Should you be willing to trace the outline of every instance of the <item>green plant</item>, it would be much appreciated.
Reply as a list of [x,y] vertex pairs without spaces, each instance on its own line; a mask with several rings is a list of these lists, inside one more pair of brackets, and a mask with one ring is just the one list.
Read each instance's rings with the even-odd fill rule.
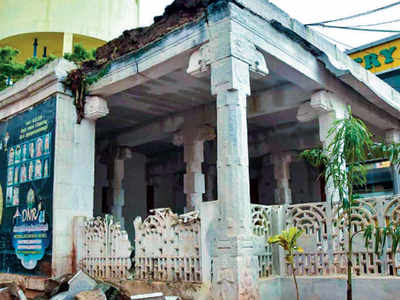
[[287,230],[282,231],[280,234],[273,236],[268,239],[268,243],[273,244],[277,244],[281,247],[286,251],[286,258],[287,262],[291,265],[293,278],[295,286],[297,299],[298,300],[300,299],[297,280],[295,275],[294,256],[294,252],[303,252],[303,249],[297,245],[297,241],[299,237],[303,234],[303,231],[295,227],[292,227]]
[[[338,194],[340,201],[340,209],[345,220],[340,220],[346,225],[348,238],[347,263],[347,299],[352,300],[352,261],[353,251],[352,246],[353,238],[358,234],[366,230],[366,228],[358,232],[353,232],[353,224],[352,211],[359,203],[355,200],[356,196],[353,192],[354,186],[362,186],[366,184],[366,176],[367,170],[364,162],[375,157],[381,157],[389,159],[393,164],[398,164],[400,156],[400,144],[393,143],[388,145],[381,143],[375,143],[371,133],[363,122],[353,116],[349,107],[347,118],[335,121],[328,133],[328,138],[332,140],[325,150],[319,149],[314,149],[303,151],[300,155],[314,166],[325,166],[325,176],[328,183],[333,185]],[[381,232],[383,231],[372,223],[369,228],[370,231]],[[374,235],[379,240],[380,235],[379,233]],[[385,229],[386,234],[390,233],[390,229]],[[373,236],[368,233],[365,238]],[[376,243],[381,244],[377,239]]]
[[66,53],[64,54],[64,58],[77,64],[78,65],[82,65],[80,64],[86,61],[93,60],[94,60],[96,51],[95,49],[90,50],[86,50],[81,44],[75,44],[73,47],[73,52],[71,53]]
[[20,64],[15,61],[16,56],[19,54],[19,51],[13,48],[6,46],[8,47],[0,48],[0,91],[4,89],[9,86],[11,82],[14,82],[23,77],[25,73],[24,70],[24,65]]
[[54,60],[56,57],[52,55],[48,57],[44,58],[33,57],[26,60],[23,65],[15,61],[16,57],[19,53],[19,51],[13,48],[6,46],[8,47],[0,48],[0,91],[6,88],[13,83],[14,83],[26,76],[32,74],[37,70],[41,68],[48,63]]
[[73,49],[73,53],[70,54],[68,53],[64,55],[64,58],[73,62],[77,64],[78,68],[69,72],[67,77],[63,83],[65,87],[71,90],[74,96],[74,104],[76,108],[77,118],[78,125],[84,117],[84,109],[86,96],[88,95],[88,87],[92,84],[96,82],[101,78],[108,73],[111,64],[108,64],[99,71],[90,76],[87,76],[87,72],[83,70],[84,63],[88,62],[95,59],[95,50],[88,51],[79,44],[75,44]]

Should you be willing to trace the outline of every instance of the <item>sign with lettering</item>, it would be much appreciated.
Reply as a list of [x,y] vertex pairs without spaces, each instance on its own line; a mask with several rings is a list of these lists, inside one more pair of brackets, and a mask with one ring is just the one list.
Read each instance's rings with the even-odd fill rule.
[[375,73],[379,73],[400,67],[400,39],[392,41],[375,46],[348,55],[363,66],[368,70]]
[[34,275],[50,275],[51,269],[52,212],[54,147],[56,103],[56,98],[52,98],[0,124],[0,175],[0,205],[1,209],[0,242],[0,272],[29,274]]

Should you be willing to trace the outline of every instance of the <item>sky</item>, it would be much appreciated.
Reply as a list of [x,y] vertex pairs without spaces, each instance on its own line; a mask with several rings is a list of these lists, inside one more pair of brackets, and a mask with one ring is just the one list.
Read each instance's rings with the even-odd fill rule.
[[[393,0],[294,0],[271,0],[272,3],[279,7],[291,16],[304,24],[324,21],[348,16],[374,9],[397,2]],[[313,27],[313,28],[332,39],[331,42],[335,43],[342,49],[346,49],[360,46],[397,33],[387,33],[365,32],[348,30]],[[399,19],[399,21],[391,24],[368,27],[373,28],[400,31],[400,5],[376,13],[341,22],[332,23],[332,25],[343,26],[353,26],[357,25],[374,24]],[[161,15],[167,5],[173,2],[173,0],[141,0],[141,23],[143,27],[152,24],[154,16]]]

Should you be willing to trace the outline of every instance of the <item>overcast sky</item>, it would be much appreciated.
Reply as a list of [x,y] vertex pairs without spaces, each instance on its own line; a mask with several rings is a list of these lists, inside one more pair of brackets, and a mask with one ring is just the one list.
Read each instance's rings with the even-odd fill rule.
[[[305,24],[344,17],[387,5],[396,2],[393,0],[297,0],[270,0],[276,5],[286,12],[292,17]],[[397,33],[386,33],[366,32],[335,29],[318,28],[313,27],[324,34],[340,42],[352,47],[356,47]],[[400,5],[374,14],[342,22],[332,23],[332,25],[347,26],[370,24],[400,19]],[[141,25],[146,26],[152,23],[154,16],[162,14],[166,6],[174,1],[172,0],[141,0]],[[394,30],[400,30],[400,21],[391,24],[369,27],[374,28]],[[345,46],[338,44],[341,48],[345,48]]]

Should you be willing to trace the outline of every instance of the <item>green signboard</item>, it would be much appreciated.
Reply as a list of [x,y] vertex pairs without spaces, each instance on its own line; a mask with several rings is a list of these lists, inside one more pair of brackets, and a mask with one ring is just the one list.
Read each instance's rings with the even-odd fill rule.
[[36,275],[48,275],[51,271],[52,210],[55,127],[56,99],[52,98],[26,111],[1,123],[0,124],[0,253],[0,272]]

